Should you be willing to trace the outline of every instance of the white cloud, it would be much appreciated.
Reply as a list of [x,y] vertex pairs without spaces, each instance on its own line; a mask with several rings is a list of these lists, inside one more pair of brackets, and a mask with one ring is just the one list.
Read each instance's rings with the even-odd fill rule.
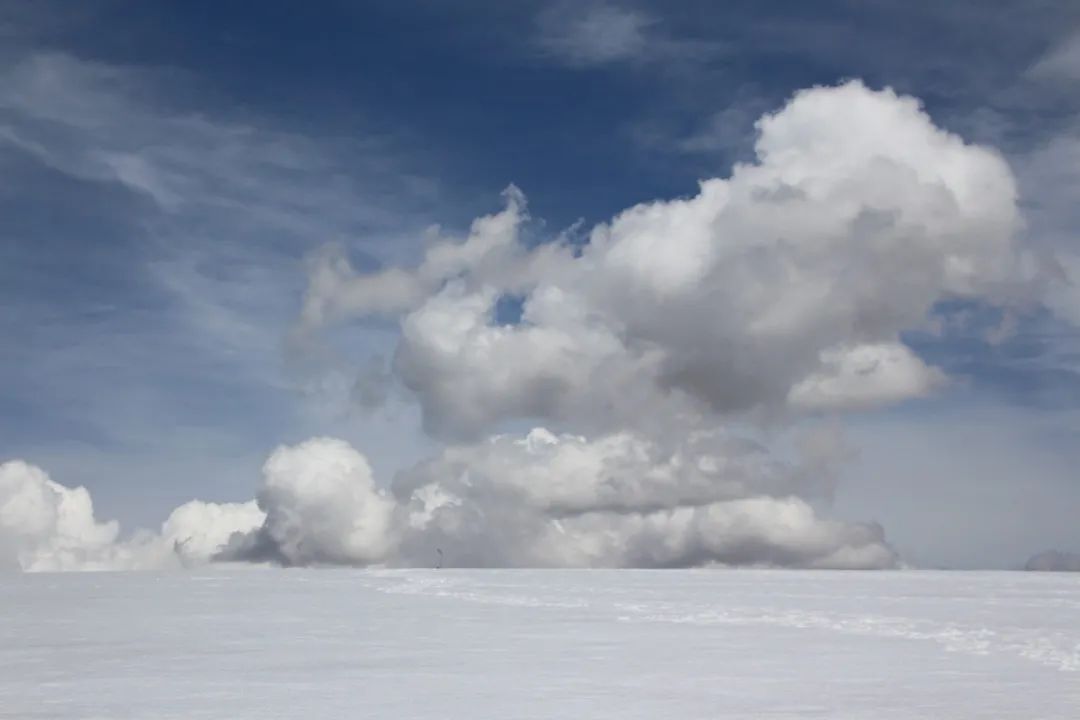
[[714,564],[753,564],[808,567],[891,567],[897,560],[878,527],[822,520],[798,493],[808,491],[800,468],[776,463],[762,448],[718,432],[692,436],[672,449],[624,432],[593,440],[536,429],[522,437],[500,436],[473,445],[453,446],[398,476],[388,492],[376,488],[364,457],[340,441],[320,438],[277,450],[266,464],[259,502],[268,515],[263,527],[224,551],[232,559],[271,560],[287,564],[426,565],[434,562],[440,549],[448,566],[660,567]]
[[143,569],[207,563],[233,533],[247,533],[262,524],[263,516],[253,502],[242,504],[217,504],[194,501],[177,508],[164,523],[160,534],[139,532],[129,539],[120,539],[116,521],[101,522],[96,519],[90,495],[84,487],[70,488],[54,482],[41,468],[14,459],[0,465],[0,568],[37,571]]
[[262,525],[265,519],[265,515],[254,500],[242,503],[215,503],[198,500],[192,500],[176,508],[162,525],[160,536],[164,550],[174,552],[184,564],[202,564],[210,562],[235,533],[247,533]]
[[[832,442],[810,442],[804,460],[792,466],[718,440],[715,428],[757,418],[865,410],[926,396],[947,380],[901,342],[903,331],[921,327],[936,303],[961,297],[1013,309],[1045,297],[1043,267],[1020,241],[1022,226],[1013,174],[999,155],[937,128],[914,99],[851,83],[799,92],[784,108],[757,121],[756,162],[736,166],[730,177],[705,180],[694,197],[641,204],[594,228],[584,247],[557,240],[527,251],[519,240],[525,200],[512,190],[505,211],[481,219],[463,241],[439,239],[438,252],[457,261],[363,274],[346,267],[339,284],[314,286],[309,294],[333,315],[305,314],[307,327],[384,312],[380,288],[387,278],[413,289],[404,303],[386,291],[402,321],[394,371],[420,402],[428,430],[442,437],[468,440],[401,474],[393,486],[401,545],[385,561],[427,564],[437,548],[454,548],[460,565],[684,565],[722,563],[878,567],[897,561],[876,526],[846,525],[818,517],[812,503],[829,495],[843,446]],[[494,430],[535,418],[589,436],[532,434],[478,440]],[[496,306],[505,297],[521,298],[521,321],[507,325],[496,318]]]
[[877,344],[825,350],[821,353],[822,368],[792,387],[788,397],[789,404],[798,408],[812,410],[863,409],[892,404],[906,399],[926,396],[945,381],[945,376],[939,369],[929,367],[908,348],[899,344]]
[[543,250],[530,257],[519,243],[519,228],[527,217],[525,198],[516,187],[510,186],[504,193],[507,207],[501,212],[476,219],[464,239],[442,238],[435,229],[429,235],[429,243],[418,266],[412,271],[391,267],[377,272],[360,275],[352,267],[340,246],[330,245],[310,258],[308,273],[309,281],[300,318],[302,330],[310,330],[339,319],[360,316],[397,316],[418,306],[447,280],[466,273],[475,278],[494,277],[511,286],[528,281],[529,265],[538,263],[544,255]]
[[158,534],[142,531],[122,540],[116,523],[98,523],[85,488],[69,489],[50,480],[41,470],[17,461],[0,465],[0,562],[26,571],[57,570],[176,568],[228,559],[295,565],[428,565],[440,550],[449,566],[651,567],[694,566],[713,564],[854,568],[892,567],[898,561],[879,527],[821,519],[809,502],[819,493],[818,475],[826,471],[821,446],[795,465],[774,461],[762,446],[717,430],[689,435],[670,447],[627,432],[589,439],[536,429],[522,437],[500,436],[475,444],[450,447],[398,476],[388,490],[378,488],[366,458],[342,440],[319,438],[277,449],[265,463],[256,501],[229,505],[191,501],[174,510]]
[[589,317],[578,297],[555,285],[534,291],[526,302],[520,326],[497,326],[492,319],[499,293],[488,285],[471,293],[463,283],[453,282],[404,319],[395,368],[404,383],[420,397],[426,427],[437,434],[455,437],[479,437],[501,418],[540,417],[573,420],[588,427],[607,426],[613,412],[623,417],[637,413],[659,412],[674,404],[641,378],[657,375],[660,358],[656,353],[630,353],[613,327]]
[[41,469],[20,461],[0,463],[0,568],[18,568],[26,570],[65,569],[72,566],[108,562],[108,555],[120,530],[115,522],[100,523],[95,519],[90,495],[85,488],[68,488],[53,482]]
[[[428,428],[443,436],[475,437],[516,418],[533,417],[583,431],[607,431],[760,410],[774,413],[820,406],[825,392],[834,410],[852,409],[926,395],[941,379],[899,343],[901,332],[921,325],[935,302],[960,296],[1009,305],[1037,294],[1040,269],[1017,239],[1021,224],[1012,172],[998,154],[936,128],[915,99],[850,83],[798,92],[784,108],[757,121],[756,163],[736,166],[729,178],[705,179],[695,197],[637,205],[592,230],[588,244],[578,249],[556,242],[525,253],[513,230],[522,221],[522,201],[515,191],[503,212],[481,221],[498,227],[497,240],[477,230],[453,252],[444,244],[440,250],[457,261],[434,273],[430,258],[414,270],[391,269],[374,275],[351,274],[332,286],[316,284],[311,296],[345,314],[369,315],[401,293],[380,290],[388,278],[428,292],[421,302],[412,291],[406,303],[389,303],[404,313],[395,369],[419,398]],[[497,301],[507,295],[524,298],[521,323],[501,326],[493,318]]]
[[287,564],[370,564],[383,561],[395,542],[392,518],[394,505],[384,492],[376,488],[367,459],[342,440],[317,438],[293,447],[279,447],[267,461],[263,470],[263,483],[258,494],[258,503],[266,513],[266,521],[259,532],[258,543],[275,551],[271,557]]

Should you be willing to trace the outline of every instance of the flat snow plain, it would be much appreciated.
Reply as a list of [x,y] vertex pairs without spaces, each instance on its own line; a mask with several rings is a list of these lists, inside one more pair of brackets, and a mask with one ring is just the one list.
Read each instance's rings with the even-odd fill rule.
[[656,571],[264,570],[230,569],[177,574],[0,575],[0,717],[20,720],[113,718],[196,720],[394,718],[586,718],[793,718],[1080,719],[1080,575],[937,572],[813,572],[738,570]]

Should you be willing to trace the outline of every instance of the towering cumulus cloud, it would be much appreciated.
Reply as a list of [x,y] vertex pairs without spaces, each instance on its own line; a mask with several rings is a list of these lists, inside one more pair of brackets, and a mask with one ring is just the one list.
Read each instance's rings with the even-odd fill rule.
[[265,522],[253,533],[236,537],[225,554],[230,558],[273,561],[291,565],[320,563],[341,564],[369,564],[383,562],[391,553],[395,542],[394,503],[385,493],[376,488],[370,467],[365,457],[343,441],[318,437],[294,447],[280,447],[265,462],[263,483],[258,494],[258,503],[266,512]]
[[[300,322],[303,339],[350,320],[375,316],[401,323],[393,369],[396,380],[415,395],[429,434],[448,444],[434,456],[380,483],[361,454],[341,441],[320,438],[275,451],[265,465],[256,508],[189,507],[185,531],[168,528],[138,545],[191,556],[288,564],[427,565],[441,552],[447,563],[464,565],[613,566],[763,565],[856,568],[889,567],[898,563],[879,526],[841,523],[818,516],[831,488],[829,443],[804,443],[803,452],[775,455],[752,439],[761,420],[773,427],[820,412],[843,413],[926,396],[948,380],[901,342],[902,332],[922,325],[936,302],[963,297],[1008,307],[1038,292],[1039,268],[1015,239],[1021,225],[1012,173],[999,155],[937,128],[914,99],[852,83],[799,92],[782,109],[759,120],[755,163],[735,166],[729,177],[704,180],[694,197],[636,205],[592,229],[585,244],[559,238],[529,248],[518,236],[528,218],[524,194],[511,186],[502,212],[476,220],[465,238],[435,238],[416,267],[357,273],[340,251],[315,258]],[[5,543],[19,558],[67,552],[72,543],[89,548],[116,547],[114,527],[94,523],[85,492],[53,490],[78,519],[21,527],[2,520]],[[507,323],[497,309],[506,303],[521,304],[520,318]],[[547,426],[521,436],[504,433],[527,422]]]
[[[959,296],[1011,303],[1030,289],[1034,263],[1013,244],[1019,221],[1013,176],[999,155],[936,128],[914,100],[854,83],[799,92],[783,110],[758,121],[757,164],[736,166],[730,178],[705,180],[694,198],[639,204],[593,230],[584,248],[552,243],[527,253],[516,239],[525,212],[522,194],[511,188],[504,212],[478,221],[465,241],[436,243],[418,267],[357,276],[343,263],[317,268],[304,316],[308,320],[392,312],[404,314],[395,369],[420,400],[429,430],[442,437],[476,438],[508,418],[536,417],[587,432],[666,425],[674,415],[726,416],[751,410],[849,409],[893,402],[930,393],[944,379],[899,342],[900,332],[918,326],[936,301]],[[495,305],[506,296],[523,299],[522,321],[509,326],[493,323]]]

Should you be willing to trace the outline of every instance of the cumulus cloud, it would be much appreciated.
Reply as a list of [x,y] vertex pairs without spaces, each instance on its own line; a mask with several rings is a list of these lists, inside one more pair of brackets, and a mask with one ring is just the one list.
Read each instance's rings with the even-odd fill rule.
[[519,242],[519,228],[527,216],[525,196],[516,187],[510,186],[503,194],[507,207],[501,212],[476,219],[465,239],[444,238],[433,228],[421,263],[412,270],[389,268],[376,273],[357,274],[339,245],[328,246],[314,256],[309,264],[308,286],[301,312],[300,330],[307,330],[339,320],[360,316],[397,316],[418,306],[447,280],[467,271],[475,278],[500,278],[507,285],[527,284],[527,278],[518,278],[519,273],[527,273],[530,264],[541,262],[542,251],[529,256]]
[[[429,564],[437,548],[459,565],[658,566],[755,563],[810,567],[888,567],[897,561],[878,526],[831,522],[814,509],[828,498],[841,445],[808,441],[804,458],[790,463],[722,428],[765,419],[862,410],[927,396],[948,380],[903,343],[902,333],[924,325],[935,303],[966,298],[1009,309],[1042,292],[1042,268],[1016,239],[1022,226],[1013,174],[999,155],[937,128],[916,100],[854,82],[798,92],[785,107],[758,120],[755,162],[735,166],[729,177],[704,180],[693,197],[640,204],[593,228],[584,245],[560,238],[528,248],[520,238],[528,216],[524,194],[511,186],[503,210],[475,221],[464,239],[435,235],[419,265],[358,273],[339,252],[316,258],[300,323],[305,333],[360,317],[398,317],[401,329],[392,372],[418,398],[427,431],[453,444],[379,488],[356,452],[326,439],[279,450],[268,462],[259,501],[268,518],[258,532],[234,538],[224,556],[286,563]],[[561,431],[491,435],[536,419]],[[497,310],[508,298],[521,304],[520,317],[508,322]]]
[[431,565],[440,551],[447,565],[459,566],[622,567],[681,567],[714,564],[849,568],[891,567],[898,561],[879,527],[822,520],[801,493],[807,490],[803,468],[778,463],[760,446],[719,431],[692,435],[671,449],[632,434],[620,433],[593,439],[535,429],[523,436],[497,436],[476,444],[452,446],[398,476],[387,491],[377,488],[364,456],[340,440],[321,438],[276,450],[265,465],[258,500],[267,517],[259,530],[232,538],[221,559],[277,562],[282,564]]
[[39,469],[18,461],[0,466],[0,549],[3,565],[29,571],[187,567],[218,561],[243,561],[284,565],[423,566],[434,563],[437,553],[451,566],[612,567],[682,567],[712,565],[757,565],[854,569],[892,567],[898,560],[879,526],[838,522],[819,517],[812,504],[823,467],[820,446],[794,465],[774,460],[763,446],[718,430],[692,434],[671,447],[627,432],[591,439],[537,429],[522,436],[496,436],[476,444],[451,446],[397,476],[387,489],[378,487],[365,456],[340,439],[320,438],[276,449],[266,461],[255,501],[227,505],[193,501],[175,509],[158,533],[141,532],[121,541],[117,524],[96,521],[88,492],[58,485]]
[[109,564],[119,529],[115,522],[101,523],[95,520],[91,498],[85,488],[68,488],[52,481],[41,469],[21,461],[13,461],[0,464],[0,568],[29,570],[58,569],[97,563]]
[[235,534],[249,532],[263,524],[265,516],[255,501],[240,503],[216,503],[194,500],[175,508],[162,526],[159,543],[152,536],[146,545],[153,546],[158,557],[149,559],[150,564],[159,565],[167,562],[170,553],[184,565],[203,564],[212,560]]
[[[798,92],[782,109],[757,121],[756,162],[736,166],[730,177],[705,180],[694,197],[636,205],[593,229],[584,247],[554,241],[527,252],[517,240],[525,199],[512,189],[505,211],[479,220],[464,242],[443,241],[418,267],[359,274],[345,266],[329,284],[316,272],[304,320],[317,325],[324,307],[334,307],[339,316],[364,317],[392,308],[400,313],[402,331],[395,362],[397,374],[419,399],[428,429],[442,437],[474,439],[514,418],[536,418],[578,431],[610,432],[629,427],[646,430],[651,418],[727,416],[761,410],[774,414],[825,408],[841,411],[925,396],[943,379],[902,344],[901,332],[921,326],[935,302],[972,297],[1000,306],[1017,303],[1037,292],[1039,264],[1016,240],[1021,224],[1012,172],[998,154],[937,128],[915,99],[854,82]],[[507,295],[523,299],[521,321],[507,325],[496,320],[496,304]]]
[[383,491],[376,488],[369,463],[365,457],[342,440],[317,437],[294,447],[280,447],[270,456],[263,468],[263,481],[257,497],[259,506],[266,513],[265,522],[248,537],[237,537],[224,553],[230,559],[277,562],[285,565],[338,564],[364,565],[383,562],[395,543],[394,504]]
[[796,408],[826,410],[850,408],[869,408],[927,395],[944,382],[944,374],[939,370],[928,366],[908,348],[898,343],[890,343],[831,349],[821,352],[822,369],[794,385],[788,395],[788,403]]
[[254,503],[220,504],[192,501],[175,509],[157,533],[138,532],[133,537],[121,540],[119,527],[115,521],[101,522],[96,519],[90,494],[84,487],[69,488],[54,481],[39,467],[17,460],[0,464],[0,569],[35,571],[147,569],[207,563],[234,533],[248,532],[262,524],[263,516]]
[[645,567],[693,566],[714,563],[846,567],[877,567],[893,565],[895,557],[878,528],[823,522],[800,494],[809,490],[801,468],[778,462],[761,446],[718,430],[692,434],[669,447],[625,431],[592,439],[535,429],[524,436],[498,436],[474,445],[452,447],[396,478],[392,491],[409,513],[404,557],[417,560],[429,556],[432,544],[443,546],[451,563],[494,565]]

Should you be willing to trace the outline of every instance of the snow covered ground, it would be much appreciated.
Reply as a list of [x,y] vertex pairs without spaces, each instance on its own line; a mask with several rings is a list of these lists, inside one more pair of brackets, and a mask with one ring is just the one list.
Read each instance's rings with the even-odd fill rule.
[[0,718],[222,719],[319,718],[621,718],[936,718],[1080,718],[1080,575],[1006,573],[723,571],[514,571],[236,570],[178,574],[0,575]]

